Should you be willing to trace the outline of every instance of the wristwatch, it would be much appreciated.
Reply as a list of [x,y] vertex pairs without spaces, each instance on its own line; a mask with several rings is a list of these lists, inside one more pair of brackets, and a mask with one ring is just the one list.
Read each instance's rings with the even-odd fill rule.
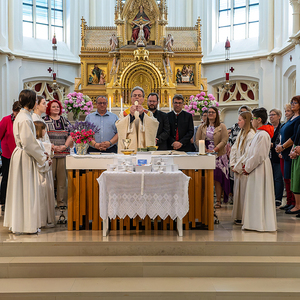
[[111,147],[112,145],[112,144],[110,140],[109,141]]

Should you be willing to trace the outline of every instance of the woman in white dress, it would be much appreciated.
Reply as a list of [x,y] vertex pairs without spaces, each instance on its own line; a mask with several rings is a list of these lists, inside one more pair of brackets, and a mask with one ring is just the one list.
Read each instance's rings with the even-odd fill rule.
[[36,102],[36,92],[29,90],[23,90],[19,96],[19,101],[22,108],[15,120],[13,126],[14,137],[16,142],[16,147],[11,157],[10,168],[7,191],[7,200],[3,226],[7,227],[14,233],[37,233],[41,226],[40,213],[40,204],[39,181],[37,163],[43,166],[49,158],[41,148],[36,139],[35,127],[32,120],[30,112],[34,107]]
[[[54,190],[52,170],[48,160],[43,166],[42,166],[37,163],[38,168],[39,172],[39,180],[41,200],[40,206],[41,212],[41,227],[55,227],[55,205]],[[41,148],[44,152],[47,152],[44,146],[45,142],[43,142],[44,137],[47,131],[46,128],[46,124],[42,121],[33,121],[36,129],[36,137],[39,144]]]
[[252,118],[252,114],[247,111],[240,113],[238,117],[238,125],[241,130],[240,130],[236,140],[231,149],[230,156],[230,166],[234,174],[233,202],[233,209],[232,216],[236,224],[238,225],[242,223],[242,217],[243,213],[245,192],[247,180],[247,176],[243,175],[242,167],[244,164],[245,155],[254,136],[255,132],[251,122]]
[[245,158],[245,164],[243,168],[244,172],[248,177],[246,188],[243,218],[243,225],[242,229],[261,231],[277,231],[277,226],[274,187],[271,163],[269,157],[269,153],[271,145],[271,139],[274,134],[274,129],[272,125],[264,125],[267,120],[267,112],[265,108],[253,109],[253,118],[252,125],[257,131],[251,143]]

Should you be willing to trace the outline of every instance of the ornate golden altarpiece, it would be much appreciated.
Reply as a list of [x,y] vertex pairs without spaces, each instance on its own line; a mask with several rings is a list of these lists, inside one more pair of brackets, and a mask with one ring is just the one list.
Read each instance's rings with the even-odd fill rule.
[[[154,0],[116,0],[115,13],[115,27],[95,27],[87,26],[86,22],[82,17],[81,30],[81,78],[75,78],[75,91],[88,95],[94,102],[98,95],[105,95],[111,99],[112,107],[120,107],[122,98],[124,106],[130,106],[130,93],[132,88],[137,85],[143,87],[147,96],[150,92],[157,92],[160,96],[160,107],[168,107],[170,99],[176,94],[182,94],[187,102],[190,96],[197,94],[201,91],[207,91],[207,79],[201,77],[202,50],[201,45],[201,30],[200,17],[194,27],[168,27],[168,12],[165,0],[158,2]],[[143,13],[151,22],[150,37],[145,47],[139,47],[132,41],[133,23],[142,6]],[[166,45],[168,36],[173,38],[173,44]],[[112,36],[118,40],[116,45],[110,44]]]

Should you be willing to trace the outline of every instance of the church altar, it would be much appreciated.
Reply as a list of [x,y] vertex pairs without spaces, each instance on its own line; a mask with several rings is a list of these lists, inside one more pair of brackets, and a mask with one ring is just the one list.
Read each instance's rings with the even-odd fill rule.
[[[97,180],[103,172],[108,169],[108,165],[113,164],[116,154],[100,155],[69,155],[66,159],[66,167],[68,174],[68,230],[90,229],[95,230],[103,230],[103,222],[99,205],[99,186]],[[185,231],[200,226],[209,230],[214,230],[214,197],[213,193],[215,161],[215,156],[209,155],[202,156],[196,155],[172,155],[174,162],[183,173],[190,177],[188,194],[189,196],[189,210],[182,221]],[[175,226],[173,221],[169,216],[163,221],[159,216],[152,220],[147,216],[143,220],[138,217],[131,219],[127,216],[123,219],[117,218],[110,220],[110,230],[129,230],[133,228],[137,230],[143,228],[146,230],[158,230],[159,228],[165,230],[174,230]],[[133,160],[136,156],[131,156]],[[174,182],[174,187],[177,183],[178,182]]]

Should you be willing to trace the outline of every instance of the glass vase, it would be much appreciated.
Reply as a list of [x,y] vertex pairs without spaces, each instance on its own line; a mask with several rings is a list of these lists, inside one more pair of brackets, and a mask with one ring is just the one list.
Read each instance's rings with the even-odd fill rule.
[[79,155],[85,155],[87,154],[87,150],[89,146],[89,144],[88,143],[84,144],[86,143],[76,143],[75,146],[76,150],[76,154]]

